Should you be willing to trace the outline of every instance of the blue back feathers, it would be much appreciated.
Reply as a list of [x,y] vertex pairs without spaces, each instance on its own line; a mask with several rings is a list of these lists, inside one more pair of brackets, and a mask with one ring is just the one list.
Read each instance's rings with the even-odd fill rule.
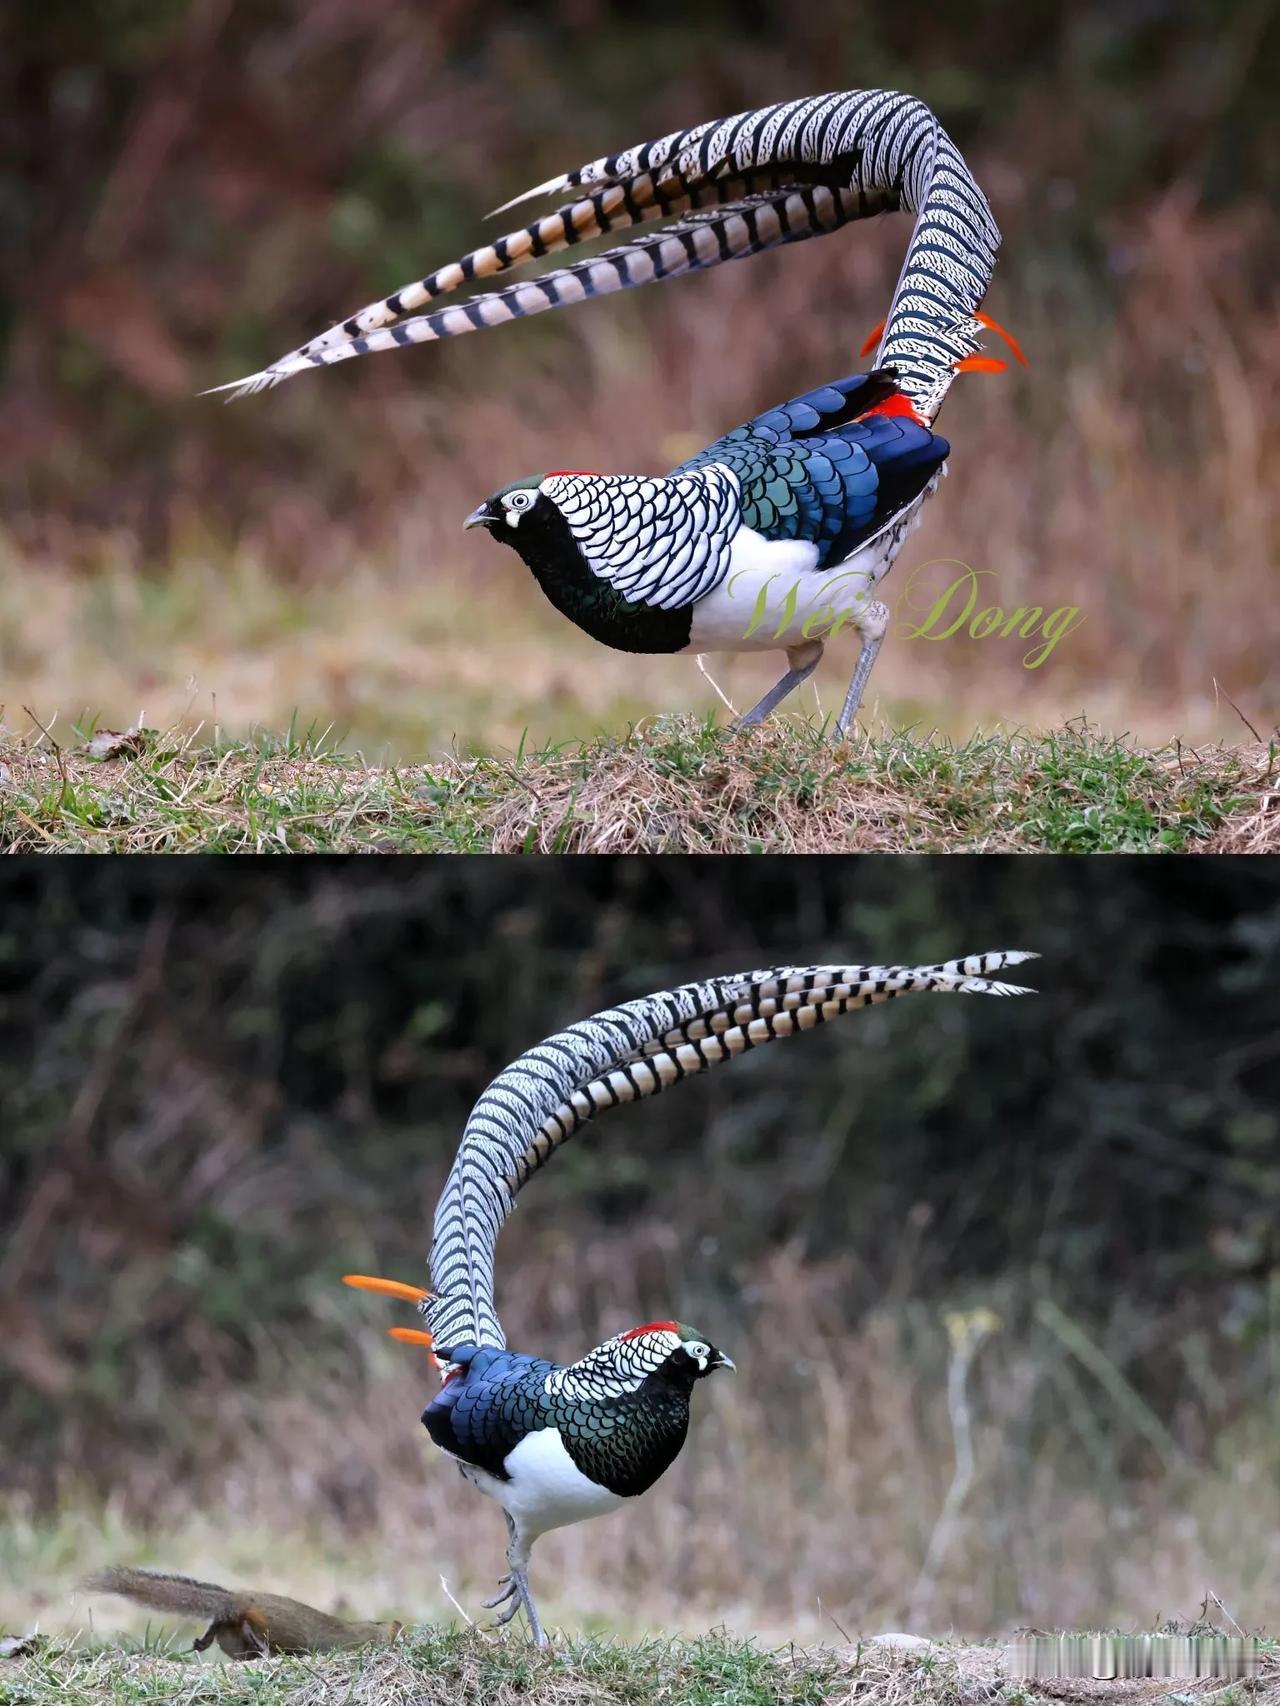
[[949,453],[949,442],[906,415],[866,415],[897,390],[895,374],[877,370],[845,378],[794,399],[733,430],[672,472],[683,472],[716,462],[730,467],[741,480],[744,523],[770,540],[802,539],[818,545],[818,567],[839,564],[924,491]]
[[446,1353],[465,1370],[449,1379],[421,1416],[433,1442],[460,1459],[485,1469],[499,1478],[505,1478],[504,1459],[513,1446],[529,1432],[548,1423],[542,1384],[557,1364],[505,1349],[459,1346]]

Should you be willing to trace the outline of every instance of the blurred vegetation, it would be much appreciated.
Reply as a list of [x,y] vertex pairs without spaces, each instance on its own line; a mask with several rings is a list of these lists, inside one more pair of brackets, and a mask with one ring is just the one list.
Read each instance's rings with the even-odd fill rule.
[[[275,1383],[296,1339],[353,1391],[336,1276],[354,1267],[413,1278],[423,1272],[431,1210],[471,1103],[494,1072],[547,1032],[612,1002],[694,976],[783,961],[924,961],[1001,946],[1039,949],[1034,1000],[922,1000],[858,1015],[589,1128],[531,1188],[499,1249],[499,1297],[514,1343],[571,1356],[645,1306],[712,1323],[726,1345],[768,1338],[789,1291],[764,1280],[771,1263],[808,1270],[824,1334],[854,1328],[871,1309],[994,1302],[1014,1337],[1092,1335],[1177,1449],[1196,1459],[1234,1419],[1275,1403],[1280,1372],[1280,881],[1274,861],[885,861],[491,860],[379,868],[358,861],[283,868],[213,863],[0,864],[0,1365],[1,1486],[47,1497],[73,1473],[107,1489],[134,1462],[163,1477],[227,1452],[206,1394]],[[1058,1420],[1051,1385],[1022,1423],[1029,1437]]]

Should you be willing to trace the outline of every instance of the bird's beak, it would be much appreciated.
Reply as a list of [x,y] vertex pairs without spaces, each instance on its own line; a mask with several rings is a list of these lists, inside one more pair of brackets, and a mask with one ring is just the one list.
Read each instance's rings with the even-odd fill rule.
[[470,513],[466,518],[463,524],[464,530],[468,530],[476,526],[490,525],[498,519],[493,513],[486,502]]
[[711,1364],[713,1369],[723,1368],[736,1373],[736,1364],[728,1356],[721,1352],[717,1352],[715,1361]]

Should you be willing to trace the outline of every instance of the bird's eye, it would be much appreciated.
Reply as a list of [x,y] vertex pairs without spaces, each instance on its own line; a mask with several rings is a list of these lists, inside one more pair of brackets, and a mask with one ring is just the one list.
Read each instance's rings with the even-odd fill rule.
[[508,507],[519,511],[529,507],[532,501],[532,495],[526,491],[520,491],[510,495],[507,500]]

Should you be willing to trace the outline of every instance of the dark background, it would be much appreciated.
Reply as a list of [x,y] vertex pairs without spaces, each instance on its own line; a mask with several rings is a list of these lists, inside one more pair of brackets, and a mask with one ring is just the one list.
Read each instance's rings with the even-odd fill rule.
[[829,1277],[823,1308],[852,1331],[872,1306],[1001,1297],[1013,1333],[1034,1334],[1034,1298],[1056,1297],[1194,1455],[1229,1416],[1275,1402],[1279,1273],[1274,1230],[1280,1199],[1280,866],[1257,860],[800,860],[739,862],[666,859],[294,864],[0,864],[0,1434],[0,1479],[49,1494],[69,1461],[105,1486],[140,1449],[197,1464],[201,1421],[182,1393],[272,1380],[280,1333],[320,1350],[353,1299],[335,1298],[335,1276],[352,1268],[421,1277],[432,1208],[471,1103],[495,1071],[542,1036],[600,1007],[693,977],[788,961],[921,962],[1000,947],[1036,948],[1035,997],[997,1003],[972,997],[900,1001],[760,1052],[642,1106],[603,1115],[533,1181],[499,1248],[498,1295],[514,1344],[570,1358],[643,1307],[709,1323],[726,1346],[758,1337],[770,1314],[757,1277],[771,1251]]

